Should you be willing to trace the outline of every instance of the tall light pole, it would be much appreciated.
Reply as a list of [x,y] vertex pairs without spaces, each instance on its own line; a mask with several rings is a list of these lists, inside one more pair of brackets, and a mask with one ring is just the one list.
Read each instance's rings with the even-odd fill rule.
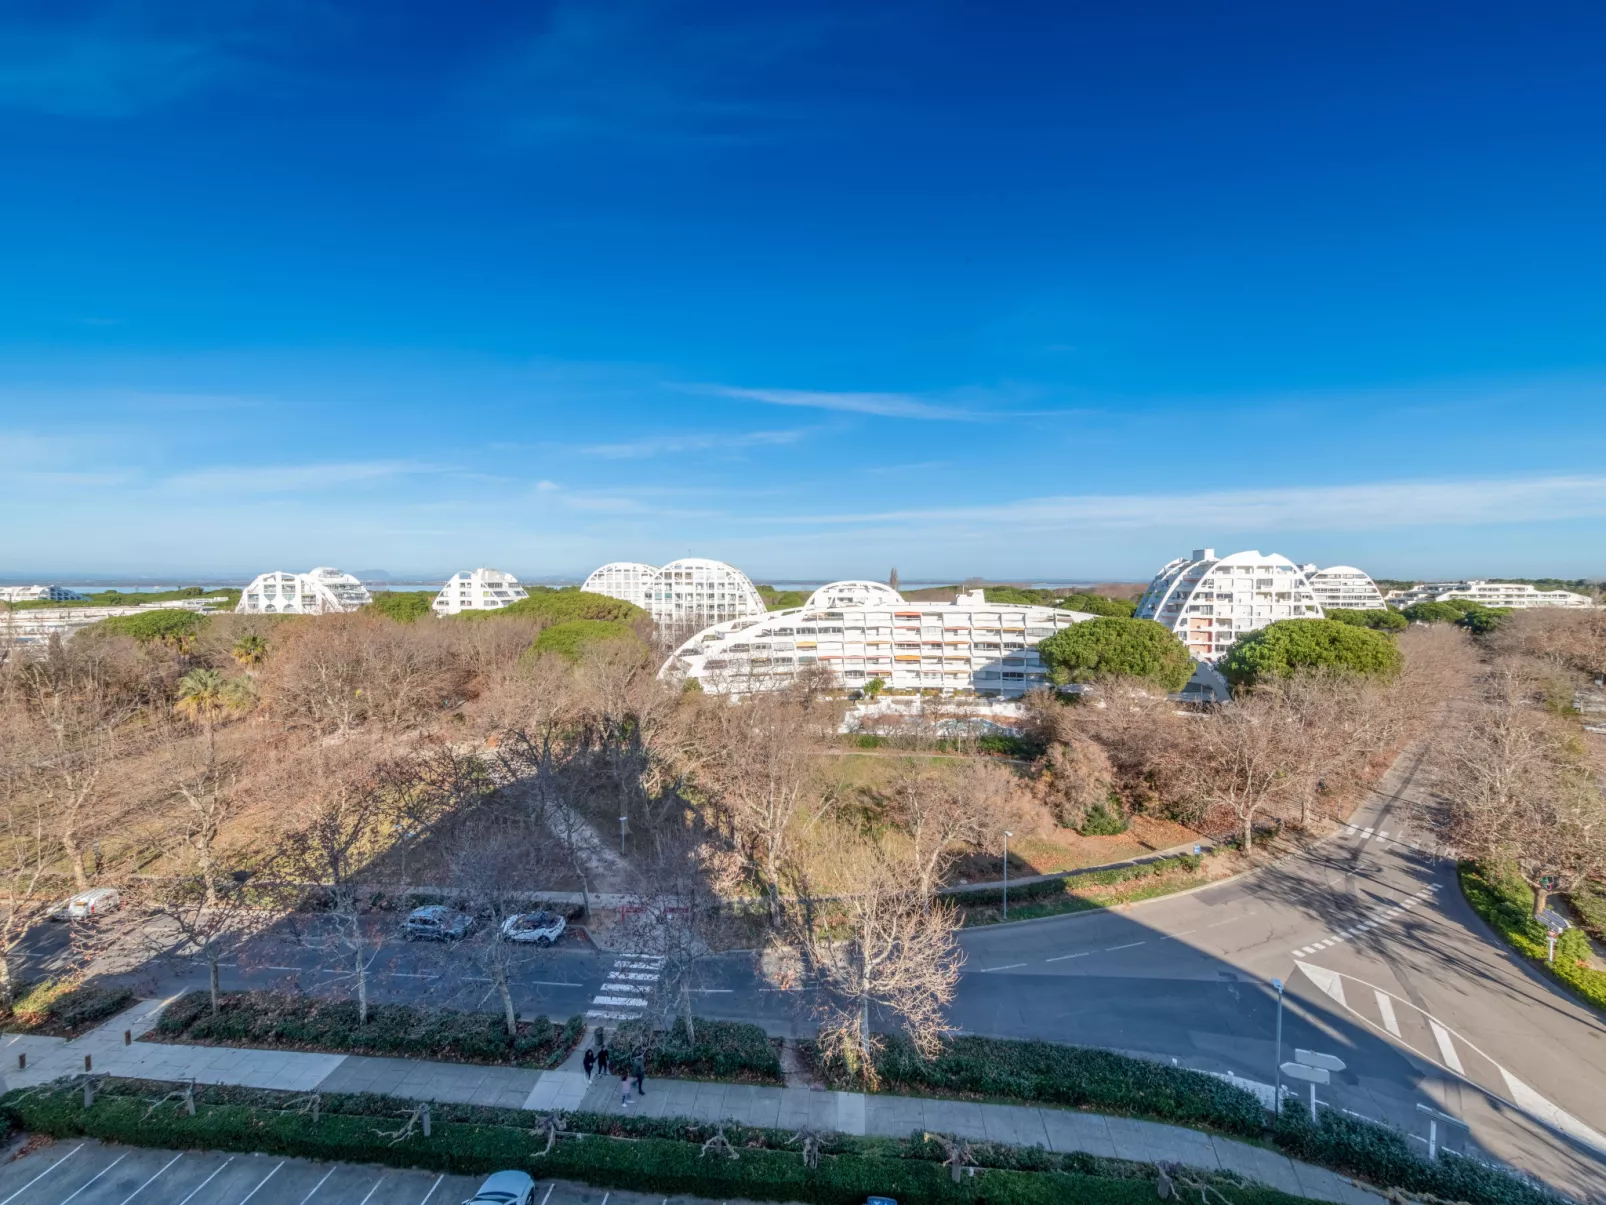
[[1012,831],[1005,830],[1003,834],[1003,866],[1002,909],[1002,919],[1007,921],[1008,907],[1008,839],[1013,836]]
[[1283,1009],[1284,983],[1280,978],[1271,981],[1277,993],[1276,1033],[1274,1059],[1274,1088],[1272,1110],[1275,1119],[1280,1113],[1281,1048]]

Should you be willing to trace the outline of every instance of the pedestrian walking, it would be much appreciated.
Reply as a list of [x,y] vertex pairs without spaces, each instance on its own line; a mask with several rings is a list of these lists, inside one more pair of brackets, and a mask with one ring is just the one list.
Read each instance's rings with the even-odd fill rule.
[[620,1069],[621,1108],[628,1107],[631,1101],[631,1083],[628,1069]]
[[639,1048],[634,1055],[631,1067],[635,1086],[638,1094],[644,1096],[644,1077],[645,1073],[644,1054]]
[[600,1075],[607,1075],[610,1073],[610,1054],[607,1045],[602,1045],[599,1040],[599,1045],[597,1055],[597,1066]]
[[596,1062],[596,1052],[588,1047],[583,1057],[583,1066],[586,1078],[590,1082],[593,1076],[593,1072]]

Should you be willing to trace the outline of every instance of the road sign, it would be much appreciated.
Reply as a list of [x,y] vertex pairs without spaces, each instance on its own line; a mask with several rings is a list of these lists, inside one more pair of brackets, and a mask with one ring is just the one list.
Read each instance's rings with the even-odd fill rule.
[[1553,910],[1546,909],[1539,914],[1538,919],[1553,933],[1560,933],[1572,927],[1570,922]]
[[1330,1084],[1330,1076],[1327,1069],[1309,1066],[1305,1064],[1296,1062],[1286,1062],[1281,1065],[1281,1072],[1291,1078],[1308,1081],[1314,1084]]
[[1319,1068],[1331,1072],[1342,1071],[1346,1069],[1346,1063],[1335,1055],[1295,1048],[1295,1061],[1308,1067]]

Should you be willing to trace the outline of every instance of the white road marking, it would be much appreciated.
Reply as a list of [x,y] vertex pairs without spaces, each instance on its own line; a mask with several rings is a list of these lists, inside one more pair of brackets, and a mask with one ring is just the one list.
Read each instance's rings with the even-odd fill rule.
[[127,1205],[130,1201],[159,1177],[167,1170],[182,1158],[184,1152],[181,1152],[165,1164],[160,1169],[125,1198],[119,1205]]
[[636,997],[599,996],[594,998],[593,1003],[596,1004],[617,1007],[639,1006],[644,1007],[647,1002],[644,998]]
[[285,1161],[281,1161],[240,1201],[239,1205],[245,1205],[282,1167]]
[[1499,1069],[1513,1100],[1520,1108],[1546,1121],[1558,1130],[1598,1151],[1606,1152],[1606,1138],[1586,1124],[1549,1101],[1502,1067]]
[[384,1178],[383,1173],[358,1205],[366,1205],[383,1181]]
[[608,980],[625,980],[639,982],[655,982],[661,977],[655,973],[624,972],[614,971],[607,975]]
[[984,968],[980,968],[978,973],[986,973],[1010,969],[1015,969],[1027,965],[1024,963],[1009,964],[1000,967]]
[[80,1144],[32,1179],[20,1189],[1,1201],[0,1205],[7,1205],[33,1185],[53,1171],[68,1159],[79,1152],[84,1144]]
[[555,1183],[554,1185],[550,1185],[545,1196],[543,1197],[541,1205],[546,1205],[555,1187]]
[[436,1189],[444,1178],[443,1172],[431,1186],[424,1198],[420,1201],[420,1205],[425,1205],[434,1193]]
[[330,1177],[336,1169],[334,1165],[329,1170],[325,1175],[302,1199],[299,1205],[306,1205]]
[[1077,958],[1088,956],[1092,951],[1087,951],[1053,957],[1045,960],[1047,962],[1051,962]]
[[[185,1205],[208,1184],[228,1166],[234,1161],[235,1156],[230,1156],[227,1160],[184,1198],[178,1205]],[[1,1201],[0,1205],[5,1205]]]
[[1393,1037],[1400,1038],[1401,1034],[1394,1011],[1391,996],[1374,988],[1374,994],[1382,1021],[1384,1026]]
[[1443,1063],[1451,1070],[1462,1076],[1465,1072],[1449,1032],[1439,1021],[1429,1017],[1429,1024],[1440,1052]]
[[1172,934],[1170,934],[1160,940],[1173,940],[1192,933],[1197,930],[1191,929]]
[[732,994],[735,989],[689,989],[696,994]]
[[60,1205],[65,1205],[77,1197],[98,1180],[112,1170],[127,1157],[127,1151],[99,1172],[67,1197],[63,1199]]
[[1132,948],[1146,944],[1145,940],[1106,948],[1105,952],[1110,952]]

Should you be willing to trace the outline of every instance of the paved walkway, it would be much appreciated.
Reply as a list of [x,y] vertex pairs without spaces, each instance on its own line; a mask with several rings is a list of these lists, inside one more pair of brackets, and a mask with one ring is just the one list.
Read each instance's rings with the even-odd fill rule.
[[[1295,1161],[1264,1148],[1182,1127],[1062,1109],[751,1085],[648,1079],[645,1094],[622,1106],[618,1077],[587,1079],[579,1067],[579,1051],[559,1070],[539,1071],[415,1060],[162,1044],[138,1041],[154,1023],[161,1001],[145,1001],[75,1041],[0,1034],[0,1089],[20,1088],[83,1072],[86,1053],[94,1072],[122,1077],[222,1083],[305,1092],[371,1092],[407,1098],[539,1110],[560,1109],[689,1118],[783,1128],[807,1126],[850,1134],[902,1137],[916,1131],[942,1132],[987,1141],[1147,1162],[1175,1162],[1203,1169],[1231,1171],[1289,1193],[1341,1205],[1383,1205],[1383,1198],[1330,1171]],[[26,1053],[26,1068],[18,1068],[17,1054]],[[136,1040],[125,1046],[125,1030]]]

